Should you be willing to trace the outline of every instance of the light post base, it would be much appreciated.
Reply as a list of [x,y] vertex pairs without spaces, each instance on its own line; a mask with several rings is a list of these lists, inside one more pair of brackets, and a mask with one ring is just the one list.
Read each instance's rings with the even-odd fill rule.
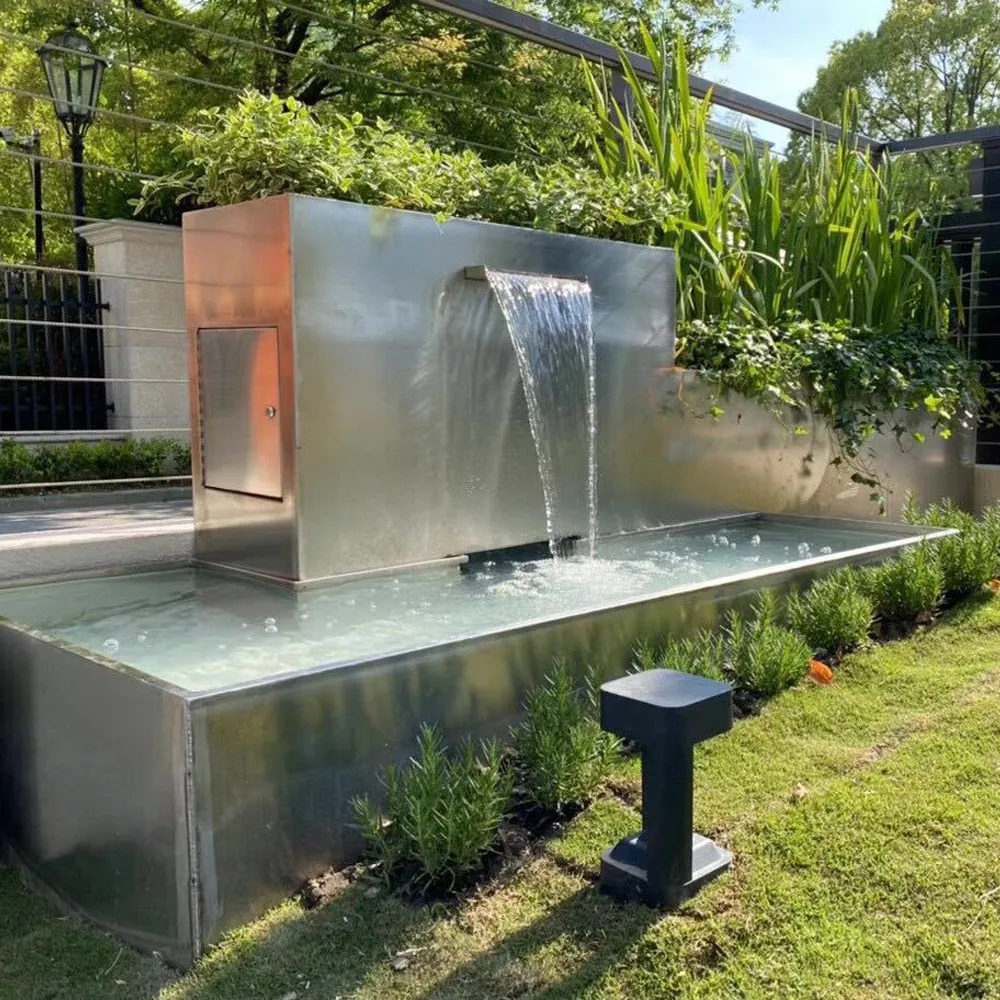
[[709,839],[696,833],[692,834],[691,880],[680,884],[659,886],[649,881],[648,854],[644,832],[625,839],[603,853],[600,874],[600,890],[623,900],[640,902],[657,907],[676,907],[697,893],[701,887],[729,869],[733,860],[732,855]]

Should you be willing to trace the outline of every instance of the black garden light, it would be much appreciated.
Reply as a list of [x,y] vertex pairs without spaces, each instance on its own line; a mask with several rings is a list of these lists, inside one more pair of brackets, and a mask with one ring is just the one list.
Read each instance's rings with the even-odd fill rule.
[[639,900],[655,906],[675,906],[691,896],[704,884],[731,867],[732,856],[709,839],[693,832],[693,745],[729,730],[733,723],[730,685],[679,672],[659,669],[632,674],[604,684],[600,692],[601,727],[640,745],[642,753],[642,832],[619,842],[602,856],[600,888],[620,898]]
[[[74,214],[81,223],[85,216],[84,175],[83,171],[84,137],[96,115],[98,101],[107,61],[97,54],[90,40],[77,29],[74,24],[53,35],[39,48],[38,53],[43,67],[56,116],[63,126],[69,139],[74,185]],[[77,235],[76,244],[77,270],[84,271],[88,270],[87,242]]]

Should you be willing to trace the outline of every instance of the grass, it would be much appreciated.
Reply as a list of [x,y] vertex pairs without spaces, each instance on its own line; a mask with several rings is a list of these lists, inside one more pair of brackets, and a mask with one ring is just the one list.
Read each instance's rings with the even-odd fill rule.
[[1000,878],[995,857],[1000,838],[1000,602],[964,606],[937,627],[906,640],[848,657],[831,687],[800,686],[777,697],[758,715],[700,748],[697,758],[696,809],[698,827],[728,845],[737,858],[734,869],[673,915],[615,903],[597,893],[593,880],[600,851],[636,825],[639,787],[636,761],[620,765],[606,794],[559,832],[519,874],[454,908],[418,908],[357,884],[328,906],[307,913],[292,900],[230,936],[187,977],[172,979],[154,959],[139,957],[22,890],[10,871],[0,872],[0,986],[2,1000],[87,1000],[92,997],[144,1000],[279,1000],[294,993],[299,1000],[456,1000],[460,998],[626,1000],[784,997],[973,1000],[1000,996]]

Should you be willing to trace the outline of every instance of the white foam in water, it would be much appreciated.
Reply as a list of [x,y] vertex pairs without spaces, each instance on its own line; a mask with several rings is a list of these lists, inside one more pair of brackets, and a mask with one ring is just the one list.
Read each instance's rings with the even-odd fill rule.
[[646,533],[602,539],[599,557],[540,561],[461,573],[455,568],[419,571],[395,578],[373,577],[300,593],[193,569],[61,583],[0,592],[0,613],[49,635],[119,661],[188,690],[203,691],[311,667],[348,662],[485,633],[527,622],[580,612],[735,575],[795,563],[790,547],[803,545],[823,554],[839,553],[890,540],[895,535],[837,527],[809,528],[750,520],[727,524],[725,537],[737,545],[715,545],[705,529]]

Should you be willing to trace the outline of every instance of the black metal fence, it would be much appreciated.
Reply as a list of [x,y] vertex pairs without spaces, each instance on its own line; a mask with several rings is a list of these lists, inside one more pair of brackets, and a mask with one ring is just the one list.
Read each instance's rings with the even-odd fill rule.
[[107,305],[101,301],[100,283],[80,275],[46,273],[29,268],[2,267],[0,293],[0,432],[101,430],[107,427],[107,415],[102,318]]
[[962,147],[980,147],[983,156],[970,160],[969,190],[970,208],[946,215],[940,221],[939,238],[950,246],[952,257],[961,278],[966,335],[970,354],[981,366],[981,381],[993,404],[976,426],[976,464],[1000,465],[1000,423],[993,412],[996,400],[1000,398],[1000,126],[987,126],[975,129],[886,142],[882,148],[896,156],[921,155]]

